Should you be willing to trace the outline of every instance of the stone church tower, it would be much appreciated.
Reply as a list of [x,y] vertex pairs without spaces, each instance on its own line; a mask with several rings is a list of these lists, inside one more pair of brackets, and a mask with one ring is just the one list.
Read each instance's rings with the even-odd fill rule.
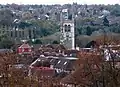
[[70,14],[68,9],[63,9],[61,13],[61,30],[60,28],[61,34],[60,39],[60,43],[66,47],[66,48],[71,49],[75,49],[75,34],[74,21],[73,15],[70,15]]

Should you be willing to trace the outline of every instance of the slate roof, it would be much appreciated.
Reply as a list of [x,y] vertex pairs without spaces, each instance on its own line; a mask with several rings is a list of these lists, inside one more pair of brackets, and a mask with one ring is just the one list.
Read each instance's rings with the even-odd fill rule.
[[57,44],[49,44],[45,45],[40,45],[42,46],[38,49],[49,49],[62,50],[66,50],[66,49],[63,45]]
[[50,64],[48,60],[43,58],[40,58],[39,60],[39,58],[33,62],[31,65],[31,66],[36,67],[50,67]]
[[52,64],[54,68],[63,70],[68,71],[74,70],[74,63],[76,62],[77,58],[71,57],[60,57],[56,58],[48,58],[48,61],[49,59],[51,66]]
[[[74,64],[76,62],[77,58],[74,58],[74,57],[48,57],[48,58],[39,58],[36,60],[37,61],[32,64],[33,66],[40,67],[43,66],[43,63],[46,63],[46,65],[44,65],[50,67],[50,65],[53,65],[53,68],[55,68],[55,69],[61,69],[61,70],[65,70],[65,71],[71,71],[71,70],[74,70]],[[49,64],[51,64],[49,65]]]
[[11,50],[9,49],[0,49],[0,53],[4,53],[11,52]]

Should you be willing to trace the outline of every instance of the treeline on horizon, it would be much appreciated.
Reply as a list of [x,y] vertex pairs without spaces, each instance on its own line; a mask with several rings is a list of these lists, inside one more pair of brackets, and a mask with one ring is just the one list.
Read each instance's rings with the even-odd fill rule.
[[[82,5],[75,3],[72,4],[58,5],[20,5],[14,4],[0,5],[1,8],[0,13],[0,26],[3,30],[2,26],[8,26],[4,28],[4,29],[10,27],[15,27],[25,29],[35,28],[37,29],[36,38],[43,38],[47,36],[52,35],[55,37],[57,37],[53,35],[58,32],[59,32],[60,28],[60,21],[54,20],[53,21],[52,16],[54,13],[57,14],[60,12],[57,12],[58,10],[54,12],[54,11],[50,13],[50,12],[45,11],[43,8],[49,8],[55,10],[57,6],[62,8],[58,8],[60,10],[64,9],[63,8],[67,8],[70,10],[73,8],[77,9],[72,11],[76,17],[75,18],[75,25],[76,35],[74,36],[79,37],[80,35],[84,35],[91,36],[97,35],[104,32],[102,31],[105,30],[106,32],[117,33],[119,34],[120,32],[120,6],[119,4],[111,5]],[[37,9],[37,8],[41,9],[39,15],[46,15],[50,16],[50,17],[49,21],[47,18],[40,20],[33,16],[32,17],[30,12],[29,12],[29,8]],[[22,15],[22,18],[21,16],[19,17],[12,13],[14,12],[11,11],[22,11],[21,8],[24,9],[26,9],[22,12],[24,15],[25,11],[27,12],[27,16]],[[103,21],[109,22],[108,23],[109,26],[104,26]],[[103,15],[106,15],[106,18],[98,18]],[[77,12],[82,8],[85,8],[85,10],[80,11],[82,12]],[[20,21],[18,22],[14,23],[15,19],[17,19]],[[28,11],[26,11],[27,9]],[[55,40],[54,42],[56,42]],[[11,9],[12,7],[12,10]],[[90,9],[91,8],[93,9]],[[53,40],[53,37],[52,38]]]

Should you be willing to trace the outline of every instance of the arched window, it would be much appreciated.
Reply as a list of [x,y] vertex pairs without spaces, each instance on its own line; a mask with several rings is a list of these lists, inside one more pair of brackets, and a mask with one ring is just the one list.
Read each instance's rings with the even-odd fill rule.
[[13,31],[11,31],[11,37],[13,37]]
[[17,37],[17,33],[18,33],[15,29],[15,37]]
[[71,26],[69,24],[68,26],[68,32],[72,31],[71,30]]
[[4,33],[5,33],[4,29],[3,32]]
[[21,31],[19,31],[19,36],[21,39],[22,34],[21,36]]
[[29,38],[30,40],[32,38],[31,31],[32,30],[28,30]]
[[67,32],[67,25],[64,26],[65,32]]
[[22,37],[24,37],[24,29],[22,32]]
[[36,36],[36,32],[37,31],[33,30],[33,37],[35,40]]

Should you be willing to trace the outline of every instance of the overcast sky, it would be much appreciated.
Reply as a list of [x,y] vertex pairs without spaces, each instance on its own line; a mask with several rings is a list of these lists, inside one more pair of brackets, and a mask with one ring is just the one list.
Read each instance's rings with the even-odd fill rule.
[[13,3],[20,4],[64,4],[76,2],[79,4],[120,4],[120,0],[0,0],[0,4],[9,4]]

